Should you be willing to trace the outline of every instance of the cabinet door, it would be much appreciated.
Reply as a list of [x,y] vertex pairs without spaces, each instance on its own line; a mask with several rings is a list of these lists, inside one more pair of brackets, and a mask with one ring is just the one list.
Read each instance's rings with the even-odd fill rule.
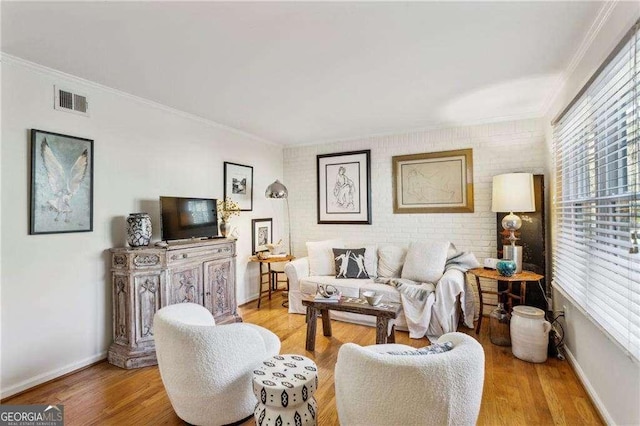
[[202,264],[192,264],[190,265],[185,265],[181,267],[172,269],[169,274],[169,281],[167,291],[167,299],[163,306],[180,303],[184,303],[188,302],[202,304],[202,296],[203,292],[202,279]]
[[134,276],[134,328],[135,334],[134,336],[136,344],[145,344],[153,345],[153,318],[156,312],[160,307],[160,299],[159,294],[162,281],[162,275],[158,273]]
[[112,277],[113,317],[113,334],[114,342],[123,345],[129,345],[131,341],[130,336],[130,319],[129,315],[130,311],[130,295],[129,276],[121,273],[113,273]]
[[234,321],[233,317],[236,308],[235,299],[235,276],[234,258],[223,259],[206,262],[204,264],[205,296],[204,297],[205,307],[211,311],[216,321],[221,323]]

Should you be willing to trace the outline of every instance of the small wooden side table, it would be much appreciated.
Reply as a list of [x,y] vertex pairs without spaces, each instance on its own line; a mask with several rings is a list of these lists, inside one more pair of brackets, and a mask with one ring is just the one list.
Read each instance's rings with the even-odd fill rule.
[[[269,300],[271,300],[272,291],[276,289],[274,284],[275,284],[277,285],[277,281],[274,283],[272,277],[271,263],[288,262],[296,258],[292,255],[272,255],[266,258],[261,259],[256,256],[250,256],[249,261],[259,263],[259,275],[258,279],[259,287],[258,285],[259,292],[258,303],[257,308],[260,308],[260,304],[262,295],[263,276],[267,275],[268,279],[268,286]],[[263,265],[267,266],[266,272],[263,272]]]
[[[504,293],[507,297],[507,302],[510,312],[513,305],[513,299],[518,300],[521,304],[525,304],[526,298],[526,287],[528,282],[539,282],[545,276],[529,271],[524,271],[509,277],[501,276],[497,270],[481,268],[477,268],[467,271],[475,276],[477,285],[480,309],[479,310],[479,316],[475,332],[479,335],[483,314],[483,293],[494,294],[500,298]],[[490,279],[507,282],[509,287],[504,291],[496,291],[482,290],[480,278]],[[512,282],[520,282],[519,294],[514,294],[512,290]]]

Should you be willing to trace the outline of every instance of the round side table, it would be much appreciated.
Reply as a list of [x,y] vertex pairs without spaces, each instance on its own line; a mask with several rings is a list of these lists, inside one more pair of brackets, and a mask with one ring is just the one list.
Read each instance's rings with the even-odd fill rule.
[[313,361],[306,357],[298,355],[276,355],[263,362],[262,366],[253,371],[253,391],[258,400],[257,404],[254,410],[254,418],[258,426],[285,425],[305,425],[316,426],[317,402],[313,396],[318,385],[317,367]]

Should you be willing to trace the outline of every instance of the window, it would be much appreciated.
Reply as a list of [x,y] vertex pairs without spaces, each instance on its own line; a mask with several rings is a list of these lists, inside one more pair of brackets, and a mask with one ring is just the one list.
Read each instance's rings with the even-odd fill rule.
[[554,124],[554,158],[556,177],[554,207],[553,264],[554,286],[567,296],[637,360],[640,360],[640,257],[637,238],[640,221],[639,193],[640,189],[639,155],[640,143],[640,20],[581,92]]

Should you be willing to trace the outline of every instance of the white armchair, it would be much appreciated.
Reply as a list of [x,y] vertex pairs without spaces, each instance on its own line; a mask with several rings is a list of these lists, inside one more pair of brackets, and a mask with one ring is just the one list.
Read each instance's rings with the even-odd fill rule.
[[475,425],[478,416],[482,397],[484,377],[484,354],[482,346],[472,337],[462,333],[453,332],[440,336],[439,342],[451,341],[454,345],[453,349],[445,353],[424,355],[393,355],[385,352],[394,351],[414,350],[411,346],[393,344],[362,347],[352,343],[346,343],[340,348],[335,369],[335,394],[340,424],[344,426],[429,425]]
[[264,360],[280,352],[280,339],[267,329],[252,324],[240,323],[216,326],[213,316],[205,307],[191,303],[169,305],[159,310],[154,316],[154,334],[159,368],[164,385],[175,412],[182,420],[195,425],[221,425],[236,422],[252,414],[257,401],[252,391],[252,371]]

